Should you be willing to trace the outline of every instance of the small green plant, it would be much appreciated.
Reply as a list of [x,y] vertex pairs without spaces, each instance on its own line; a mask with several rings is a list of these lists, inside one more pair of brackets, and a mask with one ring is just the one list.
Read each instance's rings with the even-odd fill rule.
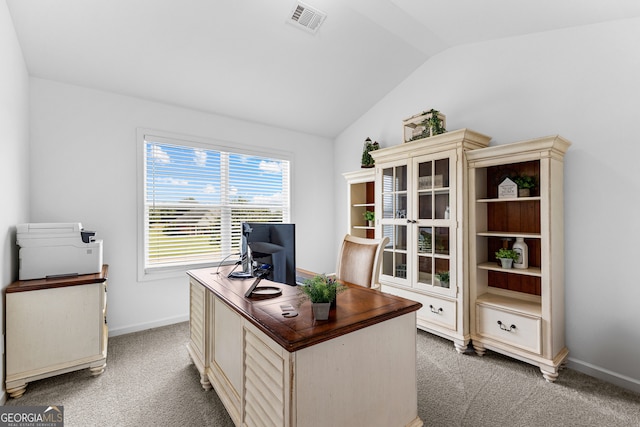
[[317,275],[310,279],[304,280],[304,286],[299,287],[301,293],[304,299],[308,299],[313,303],[329,303],[333,301],[339,293],[347,289],[347,287],[337,282],[336,279],[323,274],[321,275]]
[[365,220],[368,221],[374,221],[375,219],[375,212],[373,211],[368,211],[368,210],[363,213],[363,215]]
[[450,274],[449,271],[444,271],[436,274],[436,278],[442,283],[443,287],[449,287],[450,278]]
[[518,252],[514,251],[515,250],[502,248],[495,252],[495,254],[496,258],[501,259],[508,259],[517,260],[519,256]]
[[450,278],[450,274],[449,271],[444,271],[437,274],[436,275],[436,276],[440,281],[449,282]]
[[514,183],[516,183],[519,189],[532,189],[536,187],[536,181],[534,176],[522,175],[511,178]]

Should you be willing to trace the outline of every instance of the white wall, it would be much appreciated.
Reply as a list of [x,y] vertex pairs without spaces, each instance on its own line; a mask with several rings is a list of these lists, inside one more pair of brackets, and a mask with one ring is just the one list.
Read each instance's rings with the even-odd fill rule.
[[[29,146],[28,142],[29,133],[28,110],[29,82],[28,74],[6,3],[0,1],[0,74],[0,136],[2,151],[0,158],[0,185],[2,197],[2,209],[0,209],[0,284],[3,289],[17,278],[17,248],[15,244],[15,224],[28,220],[28,193],[29,175],[28,162]],[[0,316],[0,322],[3,322],[4,316]]]
[[512,142],[559,133],[574,143],[565,157],[566,340],[570,353],[570,366],[633,389],[640,391],[640,310],[640,282],[635,271],[640,255],[639,237],[640,177],[637,172],[640,149],[637,126],[640,109],[640,18],[470,45],[448,50],[432,58],[338,137],[335,142],[336,242],[346,228],[346,188],[340,173],[358,168],[363,141],[368,135],[384,147],[401,143],[402,119],[433,107],[447,115],[447,129],[470,128],[493,137],[492,145]]
[[104,260],[109,266],[109,326],[111,335],[143,329],[188,319],[188,282],[185,273],[169,279],[137,282],[137,196],[136,127],[145,128],[258,147],[271,147],[293,153],[292,172],[293,221],[297,223],[297,266],[319,271],[331,271],[335,262],[333,242],[327,230],[333,230],[332,206],[325,209],[322,201],[332,200],[332,141],[322,138],[119,95],[97,91],[36,78],[31,78],[31,182],[30,194],[32,222],[81,222],[86,229],[95,230],[104,243]]
[[[28,172],[29,136],[28,107],[29,83],[27,70],[6,3],[0,1],[0,65],[0,145],[2,149],[0,156],[0,193],[1,197],[0,222],[0,290],[4,290],[9,284],[17,279],[17,266],[18,252],[15,243],[15,224],[28,221],[28,200],[29,178]],[[2,391],[1,402],[7,396],[4,394],[5,386],[4,364],[0,364],[0,387]],[[2,292],[2,303],[0,307],[0,331],[4,331],[4,292]]]

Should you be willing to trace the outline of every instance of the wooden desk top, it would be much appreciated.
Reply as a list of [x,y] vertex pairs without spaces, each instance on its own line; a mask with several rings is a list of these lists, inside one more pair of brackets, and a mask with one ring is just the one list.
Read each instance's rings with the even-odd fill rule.
[[[355,285],[347,284],[348,289],[337,296],[337,308],[331,310],[328,321],[314,321],[310,303],[307,299],[302,304],[298,287],[262,280],[259,286],[276,286],[282,289],[282,295],[271,298],[245,298],[244,294],[253,282],[253,279],[240,280],[227,278],[228,268],[222,267],[217,275],[217,268],[191,270],[186,273],[208,289],[238,313],[261,330],[290,353],[408,313],[418,310],[422,305],[417,302]],[[289,304],[295,307],[298,312],[298,316],[286,319],[282,314],[280,304]]]
[[105,282],[107,280],[108,270],[108,265],[104,264],[100,273],[81,275],[60,276],[60,277],[42,279],[22,280],[11,283],[6,289],[6,293],[29,291],[71,286]]

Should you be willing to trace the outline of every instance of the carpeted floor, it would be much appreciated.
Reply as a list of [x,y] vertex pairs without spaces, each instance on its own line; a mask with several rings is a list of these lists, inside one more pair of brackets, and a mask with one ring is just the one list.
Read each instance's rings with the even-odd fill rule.
[[[563,370],[555,384],[546,383],[537,368],[489,351],[483,358],[471,354],[459,355],[449,341],[418,331],[418,412],[426,426],[640,426],[640,395],[617,387],[569,369]],[[85,370],[30,383],[23,398],[7,400],[6,405],[64,405],[66,427],[113,426],[233,426],[232,422],[214,391],[205,392],[200,385],[198,372],[191,363],[185,347],[188,337],[188,322],[112,338],[109,342],[108,363],[105,373],[95,379]]]

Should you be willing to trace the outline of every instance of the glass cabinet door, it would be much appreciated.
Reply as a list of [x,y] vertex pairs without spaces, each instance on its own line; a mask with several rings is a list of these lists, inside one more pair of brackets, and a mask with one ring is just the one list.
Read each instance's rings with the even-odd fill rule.
[[451,284],[450,271],[450,248],[454,238],[453,233],[454,215],[452,203],[452,183],[455,177],[450,173],[453,169],[451,156],[441,157],[446,154],[439,153],[440,157],[424,156],[414,160],[414,171],[415,195],[417,202],[415,215],[416,219],[415,234],[415,256],[416,282],[414,286],[421,289],[450,288]]
[[408,209],[408,165],[399,165],[382,169],[381,183],[382,211],[380,220],[382,237],[389,237],[389,242],[383,251],[381,274],[403,281],[408,279],[407,263],[408,235],[407,219]]

